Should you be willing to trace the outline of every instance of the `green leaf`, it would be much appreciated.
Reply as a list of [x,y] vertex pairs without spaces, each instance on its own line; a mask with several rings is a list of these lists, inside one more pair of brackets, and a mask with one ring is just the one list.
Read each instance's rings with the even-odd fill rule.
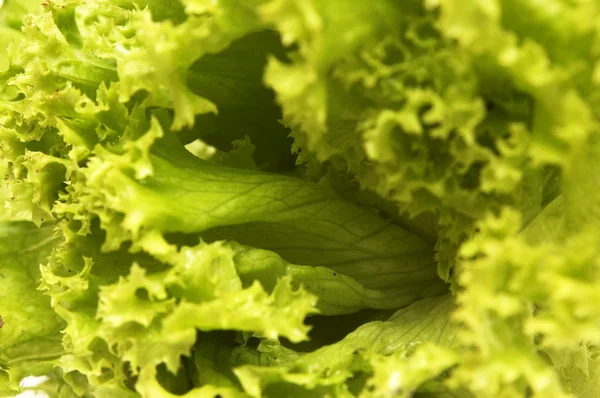
[[236,268],[243,282],[248,285],[258,279],[265,288],[272,289],[276,284],[278,279],[285,276],[291,277],[294,283],[301,286],[318,297],[318,304],[319,312],[324,315],[335,315],[356,312],[364,308],[387,309],[394,309],[402,307],[431,292],[432,290],[416,291],[414,285],[403,288],[399,286],[395,289],[376,290],[366,288],[355,280],[343,274],[329,268],[289,264],[273,252],[245,247],[239,247],[235,256]]
[[0,315],[2,319],[2,326],[0,330],[0,371],[8,372],[9,378],[5,387],[17,389],[21,378],[30,375],[42,375],[50,371],[64,352],[61,342],[61,331],[65,325],[52,309],[50,299],[38,290],[40,283],[40,275],[39,266],[49,254],[54,240],[50,224],[37,229],[32,223],[0,223],[0,278],[3,287],[0,291]]
[[599,297],[598,265],[600,86],[599,3],[587,0],[405,0],[178,0],[0,1],[0,276],[6,279],[0,294],[0,385],[4,396],[28,373],[48,375],[48,381],[35,389],[59,397],[389,397],[598,397]]
[[[555,219],[558,208],[550,204],[531,225],[532,231],[525,230],[522,237],[518,232],[521,224],[518,212],[507,210],[498,217],[491,216],[479,225],[480,232],[463,246],[461,253],[464,258],[460,280],[464,289],[458,296],[459,309],[455,315],[465,326],[460,336],[461,343],[471,348],[471,354],[457,375],[472,391],[493,391],[497,394],[519,394],[529,389],[538,394],[553,396],[567,396],[567,391],[575,387],[555,373],[552,364],[545,361],[540,351],[547,350],[565,355],[589,344],[595,345],[599,336],[597,327],[600,314],[592,303],[597,302],[598,287],[596,253],[597,231],[588,230],[580,234],[571,234],[564,240],[553,230],[549,240],[544,240],[548,235],[543,226]],[[478,385],[476,380],[482,378],[490,380],[490,385]],[[535,232],[547,234],[542,236],[530,235]],[[593,375],[589,375],[590,379],[585,381],[593,384]],[[514,370],[509,374],[505,371],[509,368]],[[531,244],[526,240],[529,235]]]
[[193,156],[168,134],[155,143],[165,133],[154,119],[146,134],[128,144],[122,155],[97,147],[96,155],[82,171],[86,180],[80,187],[79,202],[65,207],[67,213],[86,206],[99,215],[108,234],[105,249],[115,249],[124,241],[138,239],[151,231],[197,233],[213,229],[205,236],[208,240],[231,239],[249,245],[277,251],[285,259],[296,263],[327,266],[354,279],[365,287],[382,290],[399,290],[401,285],[406,286],[406,296],[416,298],[439,293],[445,290],[444,284],[436,278],[431,245],[422,238],[378,217],[372,212],[349,203],[321,186],[301,179],[240,169],[234,169],[208,163]]
[[[0,49],[2,49],[2,54],[6,53],[7,48],[22,39],[21,30],[23,23],[23,18],[26,14],[33,13],[39,13],[42,9],[39,2],[35,0],[27,0],[23,1],[11,0],[3,0],[0,4]],[[0,71],[4,70],[12,56],[7,54],[6,58],[3,55],[0,59]]]
[[[294,394],[298,396],[309,396],[313,394],[329,394],[334,397],[346,397],[361,393],[373,396],[383,396],[400,393],[400,386],[407,393],[414,391],[424,382],[431,379],[458,362],[457,355],[448,349],[456,346],[457,326],[450,323],[449,316],[454,302],[448,295],[419,301],[395,313],[389,320],[366,323],[337,343],[320,348],[297,359],[293,358],[282,367],[270,368],[248,365],[237,368],[235,372],[247,392],[252,396],[269,396],[279,394]],[[436,357],[432,361],[419,359],[429,355]],[[386,378],[386,383],[377,383],[377,378]],[[368,386],[376,382],[375,390]],[[268,354],[271,358],[278,353]]]

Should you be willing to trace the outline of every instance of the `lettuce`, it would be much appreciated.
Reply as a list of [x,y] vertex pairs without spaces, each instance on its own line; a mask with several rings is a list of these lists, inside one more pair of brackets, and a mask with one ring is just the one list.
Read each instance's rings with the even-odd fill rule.
[[[34,389],[52,397],[374,397],[596,397],[600,395],[600,121],[600,3],[596,1],[356,0],[60,0],[43,2],[0,0],[0,375],[0,397]],[[36,387],[24,386],[25,376],[44,376]]]

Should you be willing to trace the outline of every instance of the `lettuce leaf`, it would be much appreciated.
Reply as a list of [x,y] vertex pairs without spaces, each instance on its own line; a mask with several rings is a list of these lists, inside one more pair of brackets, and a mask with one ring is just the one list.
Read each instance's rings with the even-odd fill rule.
[[[600,5],[597,1],[355,0],[61,0],[42,2],[0,0],[0,396],[11,396],[28,389],[54,397],[513,397],[596,397],[600,394],[599,197],[600,132]],[[24,376],[44,376],[36,387],[25,387]]]
[[44,375],[51,371],[61,356],[65,353],[61,344],[59,331],[64,327],[64,323],[52,309],[50,299],[38,290],[41,278],[39,265],[49,253],[53,244],[52,226],[48,225],[38,228],[29,223],[1,223],[0,228],[0,275],[3,287],[0,292],[0,315],[2,319],[0,331],[0,374],[3,379],[3,386],[0,393],[5,393],[9,389],[17,387],[22,378],[29,375]]

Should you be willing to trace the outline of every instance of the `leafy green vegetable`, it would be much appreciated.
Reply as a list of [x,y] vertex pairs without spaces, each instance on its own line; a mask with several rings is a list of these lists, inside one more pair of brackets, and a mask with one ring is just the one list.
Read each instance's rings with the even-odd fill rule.
[[52,229],[48,226],[37,228],[27,223],[1,223],[0,228],[0,250],[1,260],[0,277],[3,285],[0,294],[0,313],[3,317],[0,345],[0,361],[4,383],[13,388],[17,387],[22,377],[29,375],[42,375],[52,370],[53,362],[65,354],[61,345],[60,330],[64,327],[64,323],[52,309],[49,298],[37,290],[40,280],[38,265],[50,251],[53,242]]
[[[600,2],[593,0],[516,1],[512,0],[164,0],[32,1],[0,0],[0,397],[31,389],[54,397],[374,397],[596,397],[600,395],[600,137]],[[45,376],[37,387],[23,386],[23,377]]]

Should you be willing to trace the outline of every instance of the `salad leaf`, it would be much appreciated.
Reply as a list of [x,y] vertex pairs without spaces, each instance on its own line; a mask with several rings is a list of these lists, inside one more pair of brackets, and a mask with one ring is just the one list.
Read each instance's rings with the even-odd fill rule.
[[[37,290],[40,280],[39,264],[49,253],[52,247],[53,237],[51,224],[38,228],[28,223],[0,223],[0,251],[1,257],[0,276],[3,288],[0,293],[0,315],[2,319],[0,331],[0,370],[4,383],[9,389],[17,387],[22,377],[30,375],[43,375],[53,370],[53,363],[65,353],[61,344],[59,331],[64,327],[64,323],[52,309],[49,298]],[[3,386],[0,393],[7,392]]]
[[[43,2],[0,0],[0,396],[11,396],[30,389],[54,397],[466,397],[596,397],[600,394],[599,197],[600,132],[600,2],[589,0],[516,1],[436,0],[173,0],[56,0]],[[41,376],[35,388],[24,385],[25,376]]]

